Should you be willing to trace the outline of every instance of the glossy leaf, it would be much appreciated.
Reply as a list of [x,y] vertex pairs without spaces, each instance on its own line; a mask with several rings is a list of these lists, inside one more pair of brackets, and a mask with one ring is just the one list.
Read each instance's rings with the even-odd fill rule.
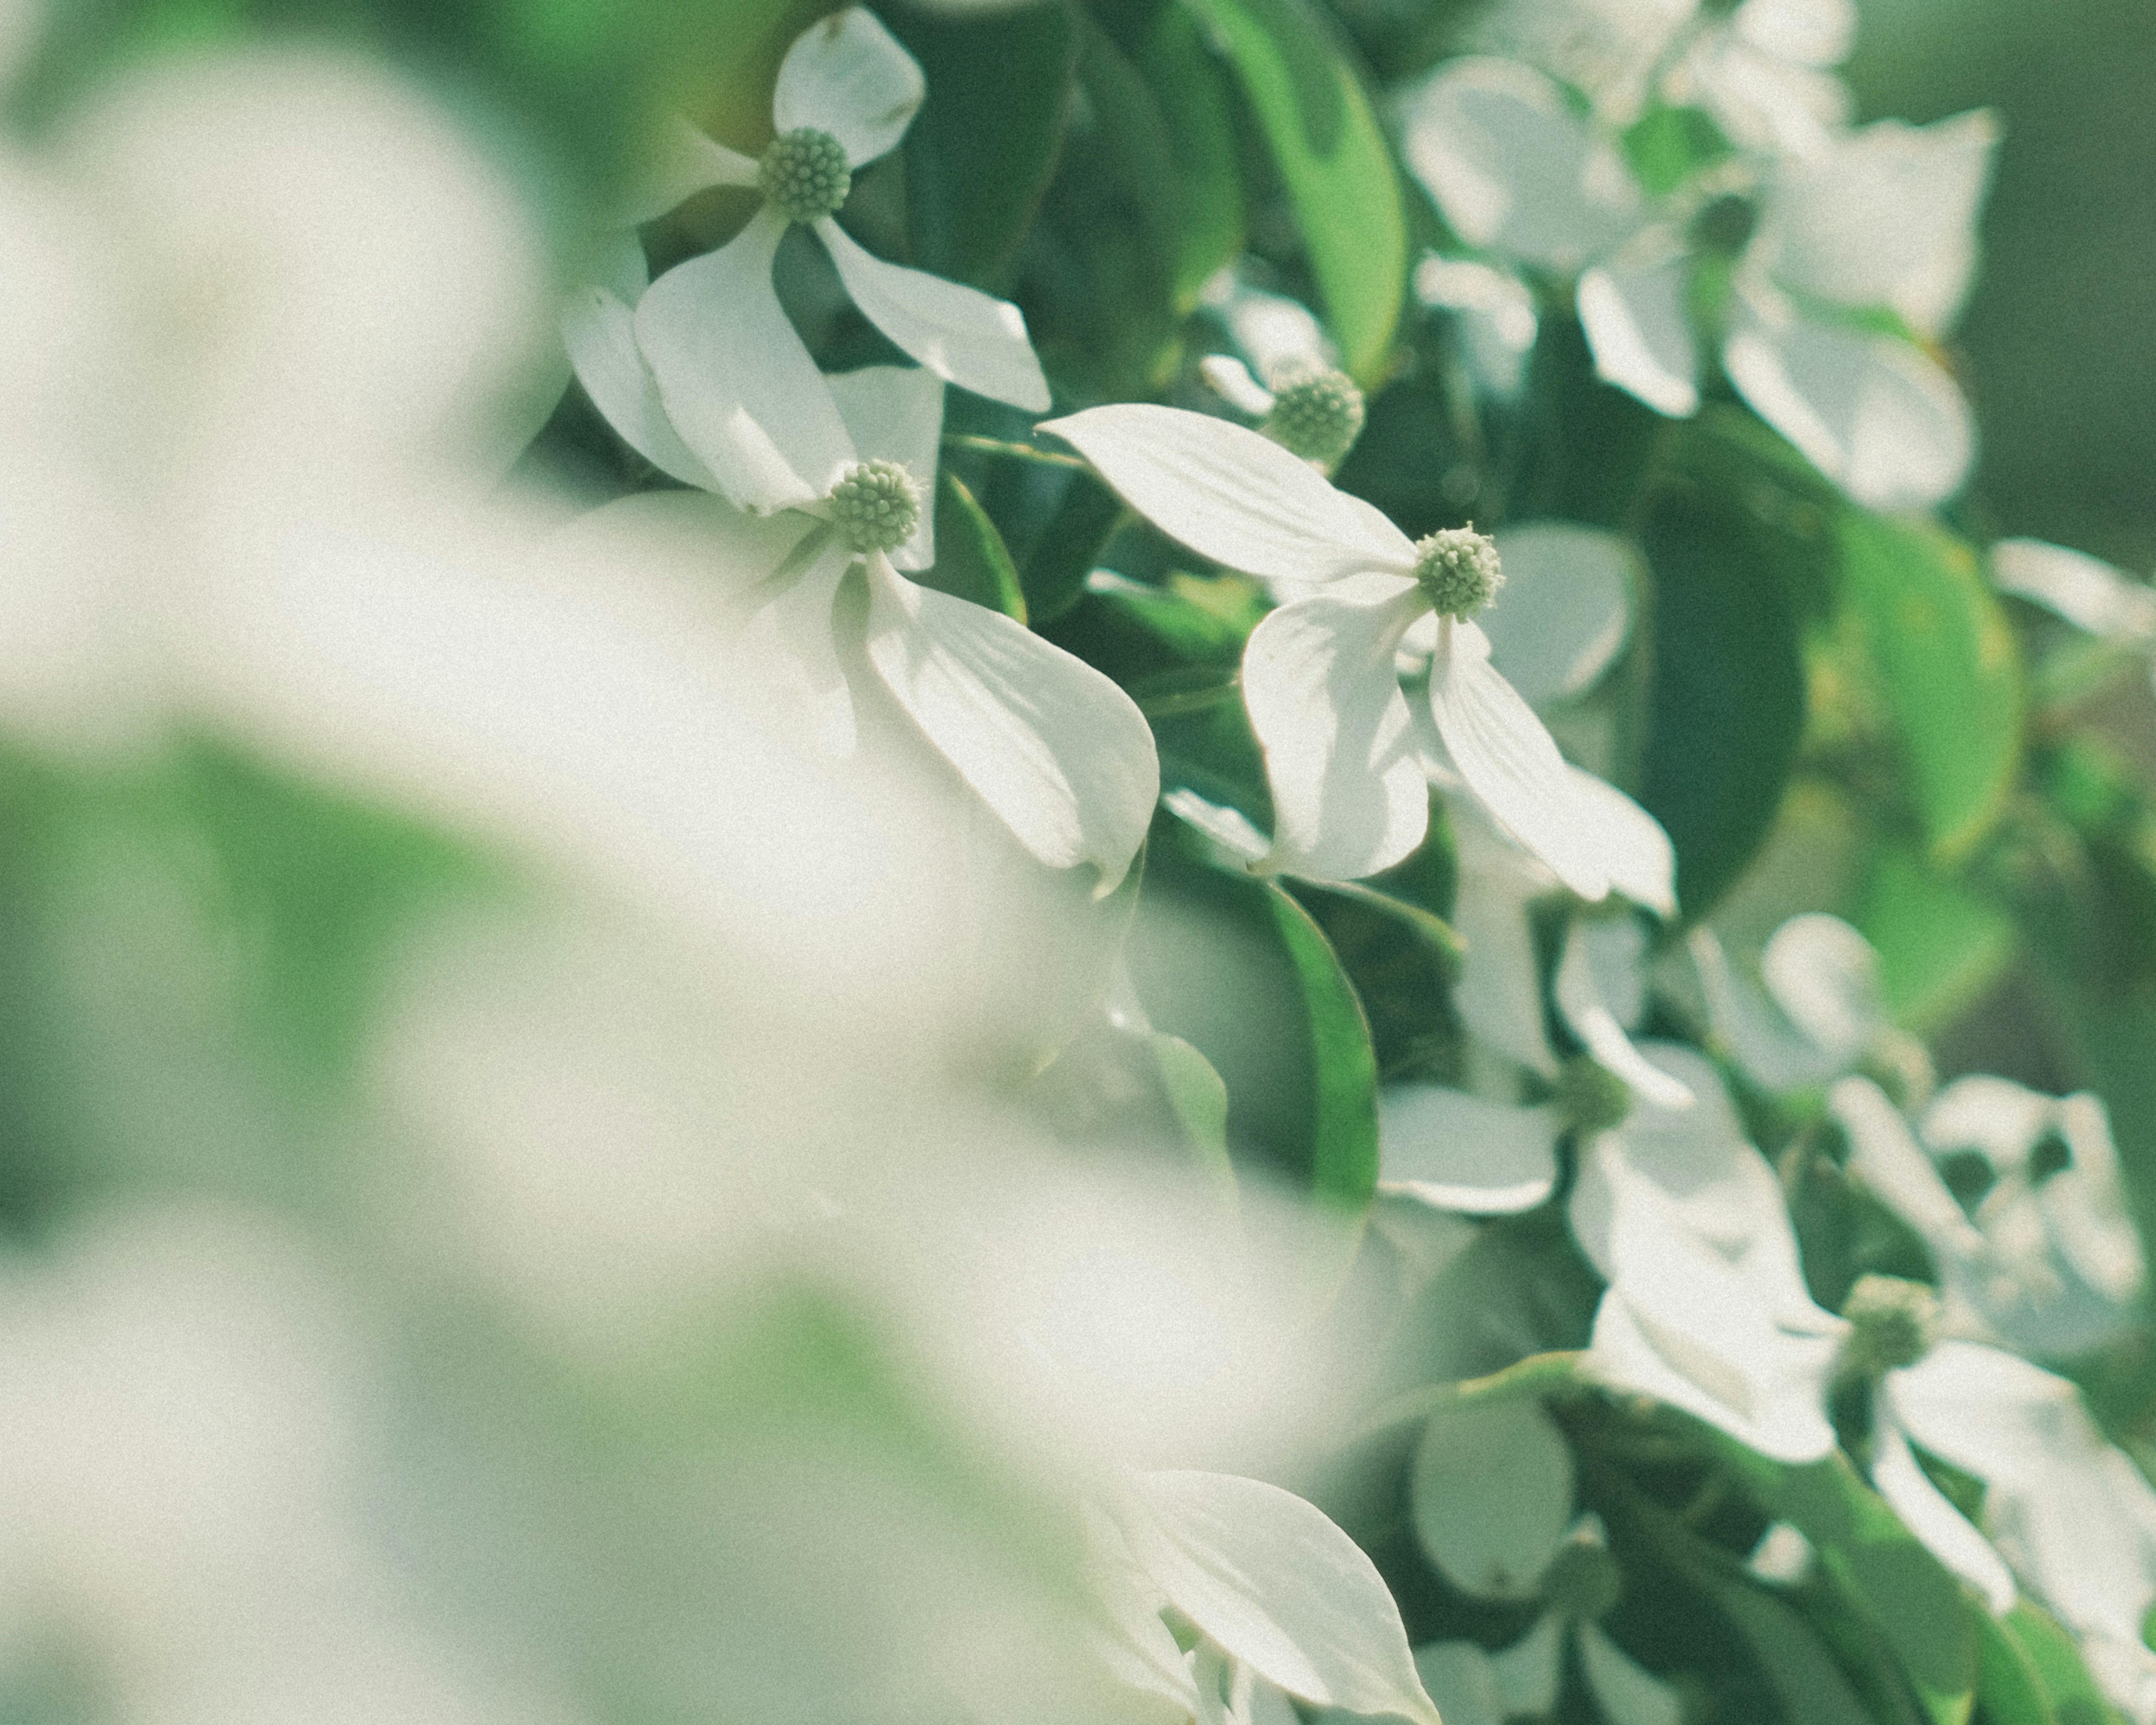
[[1968,855],[2004,809],[2018,768],[2024,694],[2018,649],[1997,600],[1984,585],[1969,548],[1937,528],[1844,510],[1837,519],[1844,602],[1853,609],[1887,708],[1899,737],[1918,817],[1934,855],[1950,860]]
[[1306,0],[1185,0],[1233,66],[1286,185],[1331,326],[1350,372],[1368,386],[1383,375],[1405,285],[1407,243],[1400,190],[1389,151],[1353,66],[1342,47]]
[[1073,473],[1058,505],[1027,551],[1019,574],[1029,616],[1038,624],[1052,623],[1076,603],[1086,590],[1086,583],[1106,542],[1122,516],[1122,505],[1112,492],[1087,473]]
[[1358,1212],[1374,1194],[1379,1161],[1376,1103],[1377,1071],[1368,1019],[1330,943],[1306,911],[1276,884],[1266,883],[1265,889],[1278,935],[1301,984],[1316,1076],[1311,1148],[1312,1188],[1320,1202]]
[[1027,609],[1016,567],[998,530],[964,483],[947,470],[939,477],[935,503],[936,564],[923,579],[923,584],[999,611],[1022,624],[1027,622]]
[[1168,131],[1177,169],[1175,196],[1178,218],[1172,251],[1171,280],[1178,310],[1189,311],[1203,283],[1239,254],[1244,238],[1243,197],[1229,85],[1225,70],[1208,49],[1192,14],[1172,5],[1162,8],[1133,57],[1135,66],[1154,96]]
[[2025,1600],[2014,1607],[1997,1626],[2027,1661],[2059,1725],[2116,1725],[2118,1716],[2089,1675],[2071,1635],[2049,1614]]

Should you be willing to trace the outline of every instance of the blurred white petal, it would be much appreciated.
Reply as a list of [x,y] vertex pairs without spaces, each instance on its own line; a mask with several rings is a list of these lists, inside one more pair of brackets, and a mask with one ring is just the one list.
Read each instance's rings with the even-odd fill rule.
[[1411,542],[1368,506],[1334,489],[1321,475],[1268,438],[1213,417],[1151,404],[1120,404],[1090,409],[1040,426],[1075,447],[1132,507],[1175,539],[1230,568],[1270,579],[1326,581],[1375,569],[1406,574],[1415,561]]
[[1635,1020],[1644,1004],[1645,936],[1630,916],[1611,919],[1573,919],[1555,979],[1555,998],[1567,1023],[1599,1065],[1624,1081],[1637,1097],[1661,1108],[1688,1108],[1694,1100],[1690,1088],[1642,1056],[1626,1034],[1626,1025]]
[[1429,789],[1393,663],[1397,643],[1424,602],[1414,583],[1401,581],[1390,594],[1370,600],[1322,593],[1268,614],[1250,635],[1243,660],[1243,696],[1253,731],[1262,747],[1276,816],[1272,866],[1317,879],[1348,880],[1376,872],[1402,860],[1421,841],[1427,827]]
[[1503,397],[1514,393],[1523,382],[1527,357],[1537,336],[1539,320],[1533,294],[1515,275],[1480,262],[1431,256],[1418,264],[1412,279],[1414,293],[1424,305],[1451,311],[1459,318],[1469,367],[1481,390]]
[[856,455],[828,385],[779,305],[772,281],[773,259],[788,224],[783,216],[767,207],[726,245],[674,267],[653,283],[635,310],[635,334],[675,430],[717,480],[719,490],[739,507],[763,512],[820,500]]
[[1854,1063],[1888,1023],[1880,994],[1877,954],[1860,932],[1840,918],[1822,913],[1808,913],[1789,919],[1778,927],[1762,952],[1761,972],[1768,992],[1791,1024],[1826,1055],[1845,1067]]
[[1472,1642],[1430,1643],[1414,1651],[1417,1673],[1447,1725],[1504,1725],[1506,1709],[1497,1688],[1488,1654]]
[[1168,791],[1161,798],[1163,806],[1207,837],[1221,851],[1243,866],[1254,869],[1262,864],[1272,848],[1270,840],[1238,809],[1211,803],[1184,787]]
[[1261,418],[1271,411],[1276,399],[1271,392],[1260,386],[1241,360],[1225,355],[1215,354],[1204,357],[1198,367],[1207,385],[1230,405],[1250,418]]
[[1581,275],[1577,286],[1577,309],[1599,376],[1666,416],[1688,417],[1698,409],[1699,348],[1686,307],[1691,259],[1681,254],[1640,266],[1619,260],[1590,268]]
[[1017,307],[978,290],[885,261],[865,250],[829,216],[814,225],[855,304],[866,318],[907,354],[937,376],[970,391],[1035,413],[1048,411],[1050,394]]
[[2011,1609],[2017,1595],[2011,1573],[1995,1550],[1923,1473],[1893,1416],[1893,1385],[1897,1373],[1889,1373],[1880,1385],[1875,1404],[1871,1471],[1872,1483],[1907,1528],[1946,1567],[1975,1588],[1995,1616]]
[[589,286],[576,290],[562,319],[563,339],[578,380],[596,408],[629,445],[661,470],[685,485],[711,491],[721,489],[717,481],[676,434],[635,337],[634,311],[606,287]]
[[1544,1027],[1540,974],[1527,911],[1531,901],[1559,889],[1556,877],[1496,826],[1479,803],[1463,794],[1448,796],[1447,803],[1460,874],[1453,922],[1466,947],[1455,989],[1455,1004],[1472,1034],[1486,1046],[1548,1078],[1554,1076],[1558,1067]]
[[1510,1214],[1532,1209],[1548,1199],[1557,1179],[1556,1142],[1564,1125],[1556,1109],[1546,1105],[1525,1106],[1492,1101],[1440,1085],[1414,1083],[1390,1086],[1379,1094],[1382,1185],[1440,1208],[1472,1214]]
[[1640,222],[1642,195],[1620,153],[1570,108],[1556,84],[1517,62],[1471,57],[1450,60],[1406,99],[1404,117],[1405,157],[1455,231],[1466,243],[1553,270],[1571,271],[1617,245]]
[[1825,68],[1837,65],[1849,55],[1857,26],[1857,14],[1852,0],[1743,0],[1731,20],[1738,33],[1758,49],[1778,59],[1800,65]]
[[868,9],[855,5],[819,19],[793,42],[782,63],[774,93],[773,127],[781,135],[804,127],[829,133],[844,147],[851,167],[858,169],[896,147],[926,95],[926,80],[917,63]]
[[892,692],[932,742],[1034,855],[1053,868],[1096,864],[1103,893],[1120,882],[1145,834],[1158,793],[1158,772],[1150,727],[1132,700],[1106,676],[1000,613],[906,582],[879,557],[870,557],[868,657]]
[[1997,543],[1991,551],[1992,577],[1997,588],[2046,607],[2076,626],[2095,634],[2137,646],[2156,643],[2156,590],[2095,557],[2031,539],[2006,539]]
[[1602,675],[1625,641],[1637,558],[1620,536],[1601,530],[1557,521],[1536,521],[1498,529],[1494,536],[1506,578],[1497,602],[1476,619],[1491,643],[1491,663],[1532,706],[1583,694]]

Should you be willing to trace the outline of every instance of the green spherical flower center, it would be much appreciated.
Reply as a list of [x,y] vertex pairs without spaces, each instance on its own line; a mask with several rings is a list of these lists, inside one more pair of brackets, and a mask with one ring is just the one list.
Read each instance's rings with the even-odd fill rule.
[[1560,1071],[1554,1099],[1566,1122],[1584,1137],[1611,1129],[1628,1117],[1633,1105],[1633,1093],[1625,1081],[1586,1055],[1581,1055],[1567,1060]]
[[834,136],[815,128],[802,127],[776,138],[762,157],[758,168],[758,186],[766,198],[794,223],[809,223],[836,212],[844,203],[850,188],[850,167],[844,148]]
[[1841,1314],[1853,1326],[1844,1346],[1845,1368],[1858,1375],[1871,1376],[1912,1365],[1926,1356],[1937,1336],[1940,1307],[1936,1292],[1924,1284],[1889,1276],[1866,1274],[1858,1278],[1844,1303]]
[[900,547],[912,535],[921,519],[921,489],[901,464],[879,459],[855,465],[844,470],[829,496],[832,521],[851,548],[863,553],[887,552]]
[[1622,1584],[1621,1567],[1604,1546],[1594,1541],[1574,1538],[1560,1549],[1544,1576],[1542,1590],[1546,1604],[1554,1612],[1575,1620],[1591,1621],[1606,1615],[1620,1600]]
[[1275,402],[1261,429],[1296,456],[1330,465],[1343,457],[1359,436],[1366,419],[1363,394],[1350,377],[1334,370],[1293,373],[1274,382]]
[[1495,542],[1470,527],[1440,530],[1415,542],[1414,577],[1438,614],[1457,619],[1468,619],[1490,603],[1504,581]]

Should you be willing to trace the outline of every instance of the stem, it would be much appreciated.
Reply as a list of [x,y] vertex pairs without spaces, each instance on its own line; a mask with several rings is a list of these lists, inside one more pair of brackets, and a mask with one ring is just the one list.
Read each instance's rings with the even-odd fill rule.
[[1560,1394],[1578,1391],[1583,1385],[1577,1369],[1584,1354],[1579,1350],[1558,1350],[1532,1355],[1497,1372],[1479,1378],[1430,1386],[1395,1398],[1380,1407],[1358,1427],[1351,1441],[1366,1440],[1397,1425],[1426,1418],[1448,1409],[1494,1402],[1530,1394]]
[[1240,692],[1240,677],[1237,675],[1215,685],[1203,688],[1135,697],[1140,711],[1149,718],[1168,716],[1209,710],[1233,698]]
[[1086,470],[1089,465],[1080,457],[1040,449],[1029,444],[968,434],[947,434],[941,439],[944,446],[966,449],[982,454],[1072,470]]

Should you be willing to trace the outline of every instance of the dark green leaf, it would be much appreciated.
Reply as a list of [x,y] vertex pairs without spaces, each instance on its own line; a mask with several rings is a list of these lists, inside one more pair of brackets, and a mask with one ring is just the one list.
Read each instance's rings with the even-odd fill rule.
[[904,141],[908,214],[916,264],[938,275],[996,286],[1048,187],[1060,142],[1079,47],[1077,16],[1067,0],[1040,0],[1016,8],[949,13],[896,4],[887,8],[887,21],[927,74],[927,97]]
[[2049,1615],[2025,1599],[2016,1604],[1998,1626],[2026,1659],[2059,1725],[2118,1725],[2118,1717],[2087,1671],[2072,1636]]
[[1404,293],[1408,248],[1400,192],[1389,149],[1346,49],[1306,0],[1185,0],[1235,69],[1273,155],[1296,215],[1332,330],[1350,371],[1368,387],[1383,378]]
[[1027,608],[1016,567],[996,526],[961,480],[947,469],[939,477],[935,506],[936,563],[925,579],[940,590],[1002,612],[1021,623],[1027,622]]
[[1933,855],[1948,860],[1966,855],[2002,812],[2019,766],[2024,691],[2015,636],[1967,547],[1929,524],[1890,521],[1846,509],[1839,516],[1843,598],[1858,619],[1867,655],[1899,737],[1919,819]]
[[2034,1661],[2016,1636],[1986,1613],[1977,1617],[1979,1656],[1977,1701],[1988,1725],[2058,1725],[2057,1717]]
[[1301,983],[1316,1075],[1312,1147],[1312,1186],[1321,1203],[1358,1212],[1374,1193],[1378,1168],[1375,1060],[1363,1010],[1329,942],[1306,911],[1276,884],[1268,882],[1266,891],[1276,929]]
[[1224,69],[1207,49],[1192,15],[1173,5],[1162,8],[1133,61],[1154,96],[1169,136],[1176,167],[1177,222],[1171,268],[1172,285],[1178,309],[1188,311],[1202,284],[1240,253],[1244,236],[1243,198],[1229,83]]
[[1794,1610],[1778,1599],[1739,1581],[1701,1577],[1715,1605],[1749,1645],[1790,1725],[1872,1725],[1848,1681],[1819,1638]]
[[1072,473],[1061,499],[1027,552],[1019,577],[1029,617],[1039,625],[1054,622],[1084,596],[1086,581],[1123,513],[1120,500],[1089,473]]

